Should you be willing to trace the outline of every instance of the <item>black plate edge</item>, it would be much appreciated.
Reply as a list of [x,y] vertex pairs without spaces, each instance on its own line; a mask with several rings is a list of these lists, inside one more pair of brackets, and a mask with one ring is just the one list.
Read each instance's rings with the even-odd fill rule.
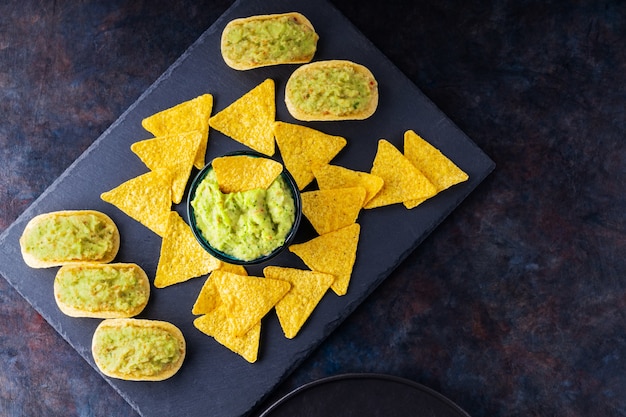
[[461,415],[467,417],[471,417],[468,413],[453,401],[442,394],[433,389],[409,379],[389,374],[377,373],[346,373],[331,376],[309,382],[296,388],[276,401],[261,413],[258,417],[271,417],[271,413],[283,404],[304,392],[318,386],[334,382],[351,379],[366,379],[387,381],[394,382],[414,388],[427,394],[451,407]]

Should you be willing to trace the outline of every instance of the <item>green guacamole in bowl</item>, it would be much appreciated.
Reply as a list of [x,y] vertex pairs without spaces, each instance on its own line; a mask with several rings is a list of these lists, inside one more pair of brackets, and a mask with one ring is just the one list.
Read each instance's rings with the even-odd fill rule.
[[[241,264],[251,264],[265,261],[277,254],[290,242],[296,231],[301,216],[300,197],[294,181],[285,169],[267,189],[255,189],[241,192],[225,193],[221,191],[214,171],[210,163],[198,175],[191,185],[188,203],[188,211],[190,224],[196,238],[202,246],[214,256],[228,263]],[[266,157],[248,152],[244,154],[258,157]]]

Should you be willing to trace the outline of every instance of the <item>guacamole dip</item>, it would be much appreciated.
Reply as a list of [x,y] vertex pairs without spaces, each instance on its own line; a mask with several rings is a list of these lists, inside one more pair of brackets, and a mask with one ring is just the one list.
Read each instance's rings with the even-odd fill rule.
[[106,257],[112,251],[114,244],[113,237],[116,231],[115,226],[101,217],[90,213],[68,215],[50,216],[39,222],[24,237],[24,246],[27,252],[33,254],[37,259],[45,261],[66,260],[84,260],[97,261]]
[[224,33],[223,46],[223,52],[226,58],[241,65],[252,66],[277,63],[307,61],[315,54],[318,37],[315,31],[300,22],[296,17],[285,15],[268,17],[263,19],[244,19],[233,22],[228,26],[228,30]]
[[88,264],[61,268],[55,278],[55,288],[58,299],[63,303],[76,309],[89,312],[113,312],[126,313],[133,312],[147,303],[149,295],[149,287],[143,285],[143,277],[139,268],[133,265],[93,265]]
[[119,327],[105,327],[96,332],[94,343],[98,350],[93,353],[98,357],[98,363],[104,373],[137,377],[148,377],[157,375],[176,364],[182,354],[179,341],[167,331],[158,327],[129,326]]
[[295,217],[295,203],[285,180],[280,176],[266,189],[256,189],[248,191],[224,194],[219,189],[214,170],[211,169],[197,187],[191,203],[197,228],[212,247],[239,260],[250,261],[268,254],[283,244],[294,223]]
[[309,114],[315,114],[322,113],[337,116],[345,116],[363,111],[370,104],[372,92],[372,80],[362,73],[349,66],[324,67],[320,66],[311,66],[306,70],[295,72],[289,80],[287,87],[290,100],[300,111]]

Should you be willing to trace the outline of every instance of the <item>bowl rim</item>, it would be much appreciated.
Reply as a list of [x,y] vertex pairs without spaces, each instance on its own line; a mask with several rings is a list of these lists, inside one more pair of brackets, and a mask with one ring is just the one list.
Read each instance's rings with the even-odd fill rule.
[[[294,178],[289,172],[282,161],[278,161],[272,157],[255,151],[247,150],[241,150],[226,153],[215,157],[202,168],[196,175],[191,183],[187,198],[186,206],[189,225],[195,238],[203,249],[217,259],[231,264],[240,265],[252,265],[261,263],[269,260],[277,255],[287,248],[296,236],[302,216],[302,204],[300,191]],[[219,250],[213,247],[204,237],[197,226],[195,218],[194,210],[191,203],[195,196],[195,192],[198,186],[212,168],[213,159],[224,157],[241,155],[264,158],[274,160],[282,165],[283,169],[280,175],[284,178],[287,184],[294,202],[295,213],[293,225],[285,238],[284,243],[273,250],[269,253],[251,260],[242,260]]]

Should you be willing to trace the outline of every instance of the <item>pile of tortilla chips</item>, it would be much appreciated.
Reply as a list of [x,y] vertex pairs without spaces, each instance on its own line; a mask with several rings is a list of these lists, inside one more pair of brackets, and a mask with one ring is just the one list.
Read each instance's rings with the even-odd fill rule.
[[276,266],[269,266],[263,269],[264,277],[248,276],[243,268],[238,272],[230,272],[223,270],[214,271],[205,282],[192,309],[192,313],[200,316],[194,320],[194,326],[251,363],[256,362],[258,355],[262,319],[274,308],[286,337],[294,338],[328,289],[334,279],[333,275]]
[[145,129],[152,133],[155,137],[135,142],[131,146],[131,151],[139,157],[150,171],[125,182],[111,190],[101,194],[102,199],[114,205],[129,216],[142,224],[162,238],[161,250],[154,283],[155,287],[161,288],[201,276],[221,267],[222,262],[212,257],[199,245],[188,225],[171,206],[181,202],[193,167],[204,167],[209,127],[208,121],[212,110],[213,98],[210,94],[205,94],[155,114],[143,120],[142,124]]
[[[192,308],[195,327],[250,362],[257,361],[262,320],[271,310],[275,311],[285,336],[290,339],[297,335],[329,289],[340,297],[347,293],[356,260],[360,231],[358,219],[362,209],[370,209],[400,203],[410,210],[451,186],[467,180],[468,176],[442,153],[411,130],[404,132],[404,154],[387,140],[381,139],[370,172],[360,172],[330,163],[348,143],[344,137],[330,135],[309,127],[276,120],[274,80],[267,79],[216,114],[212,116],[213,96],[205,94],[143,119],[142,126],[155,137],[133,143],[131,149],[150,170],[102,194],[100,198],[114,205],[161,237],[162,243],[154,284],[157,289],[209,274]],[[273,156],[277,145],[286,168],[294,178],[302,196],[302,212],[318,235],[306,242],[291,245],[288,250],[302,260],[309,270],[274,266],[265,266],[262,277],[249,276],[244,267],[227,264],[212,257],[196,241],[189,226],[171,206],[182,201],[192,169],[204,167],[210,127],[264,155]],[[249,157],[233,164],[216,157],[213,163],[223,192],[231,192],[263,187],[283,170],[281,164],[266,164]],[[318,188],[312,189],[314,180]]]

